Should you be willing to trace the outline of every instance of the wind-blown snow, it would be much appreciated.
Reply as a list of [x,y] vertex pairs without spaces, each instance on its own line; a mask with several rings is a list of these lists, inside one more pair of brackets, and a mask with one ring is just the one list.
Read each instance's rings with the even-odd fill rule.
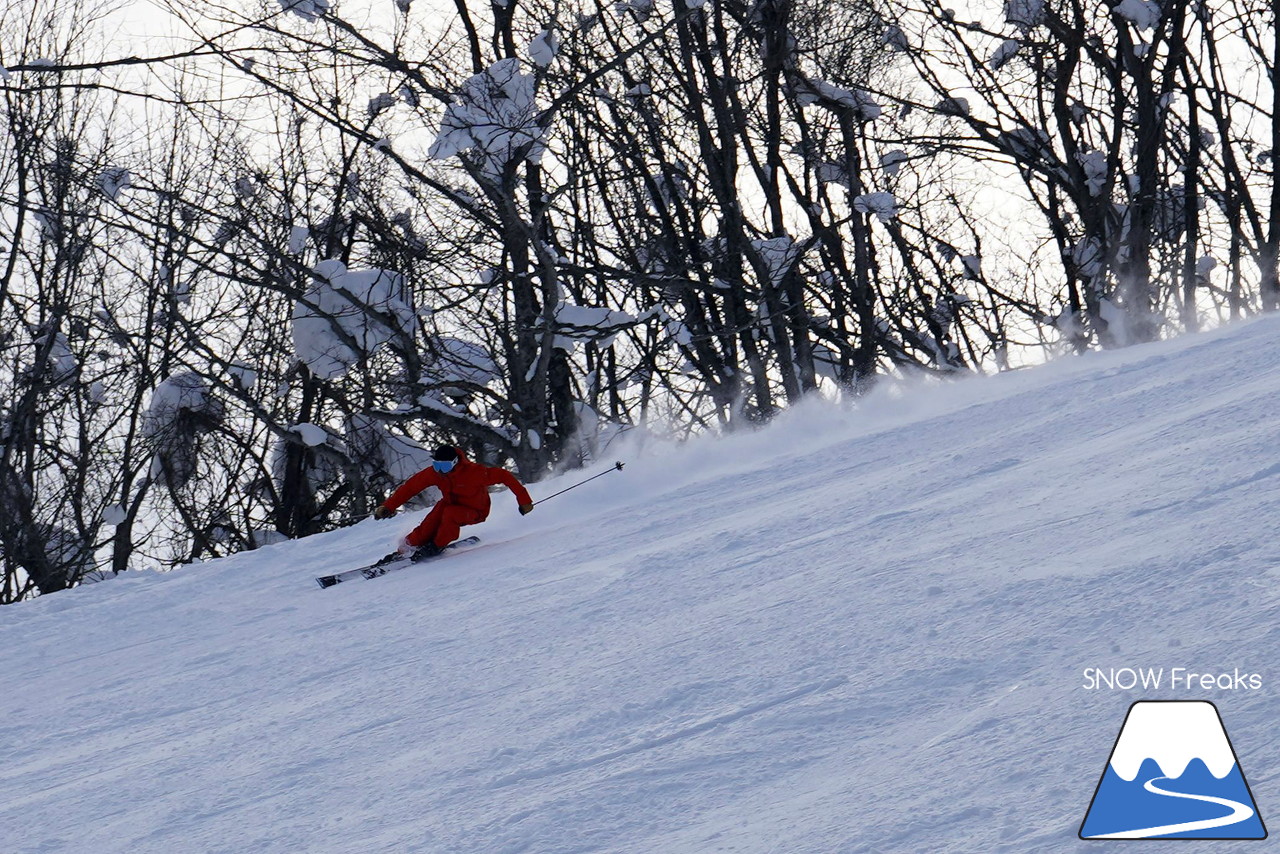
[[[1277,534],[1271,521],[1280,509],[1280,317],[1268,317],[1228,330],[1086,357],[984,380],[885,390],[855,409],[813,404],[795,408],[766,429],[631,454],[622,473],[601,465],[531,487],[536,500],[591,474],[607,474],[519,516],[512,495],[498,493],[479,548],[377,579],[320,590],[311,580],[387,553],[422,511],[161,574],[138,573],[4,609],[0,621],[0,851],[81,854],[201,852],[789,852],[1096,852],[1075,834],[1133,699],[1213,699],[1267,819],[1280,755],[1274,712],[1280,653]],[[1262,690],[1085,691],[1083,668],[1129,666],[1262,673]]]

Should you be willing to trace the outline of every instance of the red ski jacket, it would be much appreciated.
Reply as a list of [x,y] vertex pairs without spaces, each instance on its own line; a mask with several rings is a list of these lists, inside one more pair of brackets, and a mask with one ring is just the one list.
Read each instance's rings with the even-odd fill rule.
[[490,496],[486,488],[491,485],[505,485],[514,493],[520,505],[533,504],[531,497],[523,485],[509,472],[501,468],[484,466],[470,461],[459,451],[459,457],[453,469],[448,474],[441,474],[430,466],[410,478],[385,501],[383,506],[393,511],[424,490],[432,486],[438,487],[442,494],[441,504],[464,506],[482,514],[481,520],[487,517],[491,507]]

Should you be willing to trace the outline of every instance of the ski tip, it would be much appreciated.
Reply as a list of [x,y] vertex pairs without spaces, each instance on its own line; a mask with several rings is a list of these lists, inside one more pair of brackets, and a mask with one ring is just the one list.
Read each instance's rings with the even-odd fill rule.
[[322,589],[333,586],[339,583],[339,580],[334,576],[325,576],[321,577],[317,577],[316,581]]

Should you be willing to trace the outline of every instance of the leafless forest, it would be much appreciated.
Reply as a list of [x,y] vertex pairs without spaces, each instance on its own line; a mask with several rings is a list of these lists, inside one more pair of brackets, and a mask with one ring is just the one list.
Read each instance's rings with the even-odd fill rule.
[[[997,0],[951,9],[915,0],[620,0],[549,0],[178,2],[147,11],[90,0],[20,0],[0,12],[0,602],[11,602],[126,568],[162,567],[305,535],[359,519],[421,463],[421,447],[454,440],[483,462],[510,465],[528,480],[596,458],[628,430],[673,435],[750,427],[809,394],[858,399],[885,376],[993,373],[1064,355],[1170,337],[1277,307],[1280,210],[1273,157],[1280,148],[1280,31],[1269,0]],[[154,38],[121,38],[121,20],[160,19]]]

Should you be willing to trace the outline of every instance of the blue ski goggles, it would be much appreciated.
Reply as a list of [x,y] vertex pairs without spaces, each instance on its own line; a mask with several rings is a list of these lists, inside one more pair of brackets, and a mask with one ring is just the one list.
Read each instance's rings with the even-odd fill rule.
[[432,466],[438,473],[445,474],[449,472],[454,468],[456,461],[443,461],[437,460],[432,462]]

